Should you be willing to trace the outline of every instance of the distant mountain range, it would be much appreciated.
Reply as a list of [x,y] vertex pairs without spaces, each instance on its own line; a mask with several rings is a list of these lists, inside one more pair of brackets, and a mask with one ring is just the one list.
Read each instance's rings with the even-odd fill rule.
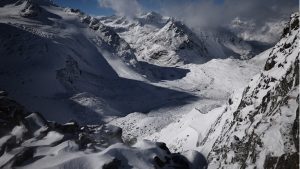
[[280,168],[287,169],[299,167],[299,14],[293,14],[287,24],[284,19],[268,23],[262,30],[254,30],[252,21],[244,21],[238,18],[234,19],[230,25],[214,29],[192,30],[181,21],[154,12],[144,13],[132,18],[117,16],[93,17],[75,9],[61,7],[48,0],[1,0],[0,6],[0,168],[63,168],[68,169],[79,168],[92,169],[99,168],[106,169],[129,168],[157,169],[176,168],[192,169],[239,168]]

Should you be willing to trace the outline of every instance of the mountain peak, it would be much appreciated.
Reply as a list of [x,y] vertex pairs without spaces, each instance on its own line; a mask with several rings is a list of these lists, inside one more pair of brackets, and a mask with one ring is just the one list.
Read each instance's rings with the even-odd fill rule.
[[292,32],[290,31],[299,29],[299,12],[295,12],[297,13],[293,13],[290,18],[290,22],[286,25],[284,29],[281,37],[289,36],[288,35]]
[[12,4],[17,6],[25,3],[27,4],[31,4],[46,5],[54,5],[54,4],[53,0],[4,0],[0,2],[0,7],[2,6],[11,5],[12,5]]
[[139,16],[141,18],[145,18],[151,20],[153,20],[158,19],[158,20],[162,18],[162,14],[161,16],[159,13],[152,11],[150,12],[144,13]]
[[164,24],[168,21],[169,17],[165,17],[156,12],[152,11],[153,12],[143,13],[135,18],[133,19],[137,21],[139,25],[143,26],[144,25],[150,25],[158,27],[160,27],[164,26]]

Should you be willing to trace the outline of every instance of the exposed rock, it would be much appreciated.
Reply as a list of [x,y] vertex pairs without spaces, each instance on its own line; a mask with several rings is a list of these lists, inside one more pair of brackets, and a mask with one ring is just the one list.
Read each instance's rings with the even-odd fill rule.
[[[211,141],[209,137],[216,139],[208,156],[211,168],[218,167],[232,168],[234,166],[242,169],[251,167],[258,168],[279,168],[283,169],[298,168],[299,152],[299,128],[298,124],[299,96],[299,51],[298,46],[299,42],[299,30],[295,24],[299,18],[299,14],[294,14],[285,29],[285,33],[282,38],[271,51],[263,72],[255,77],[245,89],[242,94],[241,98],[232,102],[228,106],[225,112],[220,116],[221,121],[217,120],[206,137]],[[217,136],[213,136],[215,131],[220,131]],[[200,145],[208,144],[206,139]]]
[[27,18],[33,17],[37,17],[42,11],[42,9],[40,8],[38,4],[28,1],[23,9],[21,10],[20,15],[23,17],[29,17]]
[[1,137],[9,133],[15,126],[20,125],[25,123],[24,120],[26,113],[23,106],[22,106],[13,100],[6,96],[0,96],[0,122],[1,120],[0,127],[0,137]]
[[17,154],[13,163],[13,165],[14,167],[22,165],[23,163],[29,160],[33,159],[34,153],[35,153],[35,149],[32,147],[28,147],[30,148],[24,148],[21,152]]
[[119,169],[121,165],[121,161],[115,158],[110,162],[108,163],[103,165],[102,168],[103,169]]
[[3,96],[8,96],[8,93],[5,91],[0,91],[0,97]]

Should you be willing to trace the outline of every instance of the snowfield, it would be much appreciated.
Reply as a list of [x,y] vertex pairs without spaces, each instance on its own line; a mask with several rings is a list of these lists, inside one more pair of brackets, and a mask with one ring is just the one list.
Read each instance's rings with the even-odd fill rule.
[[[238,17],[229,27],[218,30],[194,32],[182,22],[170,17],[166,17],[154,12],[143,13],[130,19],[121,16],[93,17],[75,9],[60,7],[47,0],[5,0],[0,3],[0,168],[39,169],[113,169],[117,168],[158,169],[182,168],[186,169],[249,168],[292,168],[299,167],[299,103],[299,13],[293,14],[285,27],[282,20],[265,24],[270,30],[269,34],[260,35],[261,31],[252,30],[250,22],[241,21]],[[282,30],[283,34],[277,44],[270,46],[275,37]]]

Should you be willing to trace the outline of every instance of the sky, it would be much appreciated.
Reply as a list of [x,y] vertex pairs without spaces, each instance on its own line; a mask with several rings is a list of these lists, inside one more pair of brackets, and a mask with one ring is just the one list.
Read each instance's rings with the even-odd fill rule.
[[[112,15],[116,13],[113,9],[102,6],[101,5],[101,0],[54,0],[54,2],[62,6],[76,8],[81,10],[92,15]],[[155,11],[159,12],[163,7],[169,4],[174,5],[187,4],[198,1],[199,0],[138,0],[138,3],[142,6],[144,10],[149,11]],[[221,4],[224,0],[214,0],[215,3],[217,3]],[[120,2],[122,1],[126,2],[128,0],[116,0]]]
[[250,21],[258,27],[262,27],[266,22],[270,22],[274,20],[278,20],[278,18],[287,17],[293,12],[298,11],[298,0],[54,0],[57,4],[79,9],[86,13],[93,15],[112,15],[114,14],[123,16],[132,17],[142,12],[153,11],[159,12],[163,15],[172,17],[184,21],[188,26],[196,28],[203,28],[201,27],[211,28],[230,23],[234,19],[238,18],[246,21]]
[[100,6],[97,0],[54,0],[55,3],[65,7],[69,7],[79,9],[86,13],[93,15],[113,15],[114,13],[114,11],[112,9],[103,7]]

